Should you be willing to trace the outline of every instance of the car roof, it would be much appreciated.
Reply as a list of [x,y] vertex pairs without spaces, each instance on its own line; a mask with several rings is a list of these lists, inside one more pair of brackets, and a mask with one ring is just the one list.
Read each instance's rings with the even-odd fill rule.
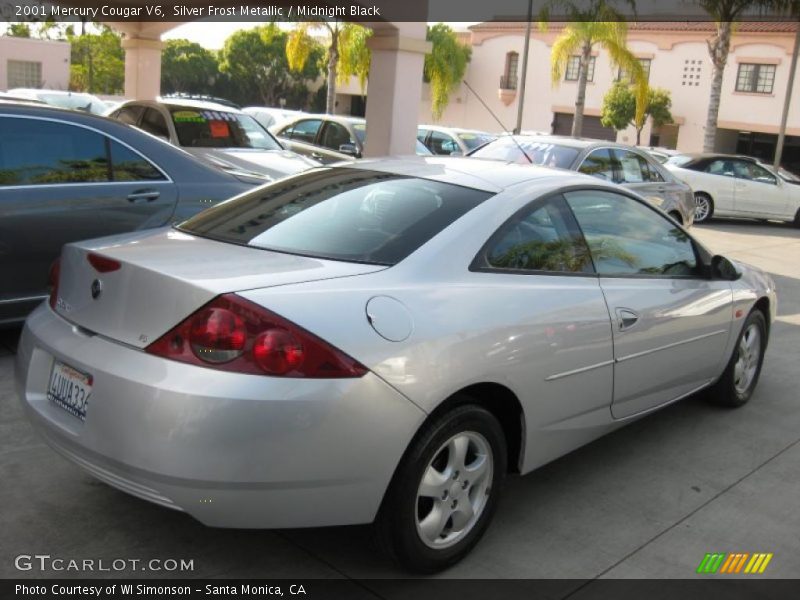
[[478,160],[466,157],[438,156],[426,156],[388,157],[362,160],[338,164],[345,168],[365,169],[440,181],[496,193],[520,183],[550,180],[561,180],[572,183],[584,182],[591,185],[598,185],[598,179],[572,171],[508,162]]
[[169,98],[159,97],[155,100],[132,100],[124,102],[115,108],[122,108],[123,106],[138,105],[160,105],[172,108],[181,108],[210,110],[233,113],[243,113],[242,110],[210,101],[181,98]]
[[688,157],[693,160],[712,159],[737,159],[755,162],[761,162],[757,158],[745,155],[720,153],[682,153],[679,155]]
[[421,124],[417,126],[419,128],[437,131],[479,134],[497,137],[495,134],[482,130],[459,127],[452,127],[435,125]]

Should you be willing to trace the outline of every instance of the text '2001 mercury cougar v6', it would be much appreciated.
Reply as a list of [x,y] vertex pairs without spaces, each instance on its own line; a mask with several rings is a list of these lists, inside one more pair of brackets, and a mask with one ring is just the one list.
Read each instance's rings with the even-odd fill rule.
[[489,526],[507,472],[526,473],[632,420],[707,387],[710,398],[729,407],[747,403],[757,382],[776,305],[774,283],[762,272],[711,254],[675,222],[630,191],[582,174],[458,158],[372,160],[314,169],[241,195],[170,228],[65,245],[51,298],[28,318],[18,350],[16,381],[27,416],[54,449],[101,480],[144,499],[185,512],[211,526],[280,528],[375,522],[378,539],[401,564],[416,571],[442,570],[465,555]]

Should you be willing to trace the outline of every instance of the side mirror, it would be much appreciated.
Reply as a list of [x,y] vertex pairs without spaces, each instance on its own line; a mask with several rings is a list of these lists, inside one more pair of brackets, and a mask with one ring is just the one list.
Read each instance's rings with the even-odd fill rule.
[[712,257],[710,269],[712,278],[730,281],[735,281],[741,278],[742,272],[734,263],[725,257],[720,255],[716,255]]
[[350,143],[348,143],[339,145],[339,152],[359,159],[360,155],[355,145]]

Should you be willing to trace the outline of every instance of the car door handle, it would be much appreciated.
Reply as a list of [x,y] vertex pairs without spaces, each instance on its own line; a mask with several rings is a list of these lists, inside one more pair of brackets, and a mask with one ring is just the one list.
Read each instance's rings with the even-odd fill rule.
[[325,157],[323,155],[317,152],[313,152],[309,155],[313,158],[317,160],[321,160]]
[[160,192],[156,190],[138,190],[133,192],[127,196],[129,202],[140,202],[145,201],[150,202],[155,200],[159,198]]
[[616,308],[617,322],[619,331],[623,331],[632,328],[639,320],[639,314],[632,310],[627,308]]
[[660,192],[664,192],[666,191],[666,187],[664,186],[658,186],[657,191]]

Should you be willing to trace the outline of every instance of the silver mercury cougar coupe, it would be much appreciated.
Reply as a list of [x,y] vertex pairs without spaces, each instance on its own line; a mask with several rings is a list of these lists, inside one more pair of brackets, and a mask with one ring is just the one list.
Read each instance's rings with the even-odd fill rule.
[[185,512],[211,527],[274,528],[371,523],[388,552],[409,569],[428,573],[449,566],[469,552],[490,524],[507,473],[523,474],[640,417],[707,387],[709,399],[733,408],[748,402],[756,386],[777,304],[773,281],[761,271],[711,254],[677,223],[629,190],[577,173],[461,158],[377,159],[312,170],[244,193],[174,227],[66,245],[52,279],[52,296],[27,319],[17,355],[17,387],[28,418],[57,451],[101,480],[138,497]]

